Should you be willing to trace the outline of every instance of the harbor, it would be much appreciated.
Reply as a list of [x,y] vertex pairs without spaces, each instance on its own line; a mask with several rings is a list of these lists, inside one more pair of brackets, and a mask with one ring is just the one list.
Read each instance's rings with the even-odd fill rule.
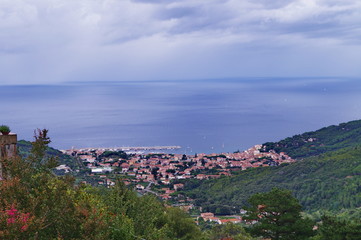
[[[180,146],[138,146],[136,147],[113,147],[107,148],[101,147],[97,148],[91,147],[93,148],[83,148],[75,149],[77,148],[72,148],[71,151],[87,152],[94,151],[121,151],[128,152],[132,151],[136,152],[143,151],[148,151],[171,150],[175,150],[183,148]],[[65,152],[71,150],[62,150]]]

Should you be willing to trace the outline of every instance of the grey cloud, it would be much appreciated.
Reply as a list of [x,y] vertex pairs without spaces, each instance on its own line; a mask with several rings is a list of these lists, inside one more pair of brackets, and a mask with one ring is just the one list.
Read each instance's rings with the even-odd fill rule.
[[191,7],[178,7],[174,8],[162,9],[163,10],[159,11],[157,17],[161,20],[177,19],[185,17],[197,17],[198,14],[199,16],[199,10]]
[[[317,4],[312,5],[313,0],[305,1],[283,0],[268,1],[264,0],[249,1],[222,0],[205,2],[196,0],[192,1],[151,1],[145,0],[114,2],[90,2],[85,0],[75,3],[63,3],[56,7],[51,7],[51,4],[28,4],[24,6],[22,12],[16,12],[17,18],[24,22],[17,28],[18,32],[29,29],[25,22],[33,22],[33,28],[30,24],[30,30],[33,34],[28,35],[28,42],[43,40],[34,35],[39,32],[51,38],[50,33],[63,38],[69,36],[70,41],[76,37],[89,33],[90,39],[94,34],[102,42],[106,44],[118,44],[158,34],[170,37],[177,34],[192,34],[196,31],[201,37],[203,32],[208,36],[213,32],[223,32],[229,34],[265,35],[282,34],[298,34],[313,38],[322,37],[329,33],[328,37],[342,40],[342,33],[347,32],[347,39],[352,38],[352,21],[360,20],[360,5],[356,5],[354,1],[317,1]],[[100,18],[92,22],[87,23],[87,18]],[[33,17],[30,20],[20,16],[26,11],[25,17]],[[332,34],[332,29],[337,30],[338,34]],[[342,32],[342,27],[348,30]],[[60,39],[54,36],[53,40]],[[357,33],[354,38],[359,38]],[[344,22],[344,18],[350,22]],[[326,27],[331,30],[322,29]],[[357,32],[357,28],[353,29]]]
[[[359,41],[359,20],[361,20],[361,5],[354,1],[349,1],[348,4],[344,2],[335,2],[331,4],[324,2],[319,5],[310,6],[306,5],[296,5],[294,1],[279,1],[281,7],[277,8],[272,4],[270,9],[268,3],[261,8],[250,9],[249,17],[245,20],[234,17],[235,21],[241,26],[240,30],[243,31],[245,30],[250,33],[260,33],[265,36],[269,34],[269,37],[285,34],[301,36],[305,38],[315,39],[320,38],[328,38],[343,42],[348,40],[353,37],[355,41]],[[265,4],[265,1],[256,1],[259,3]],[[312,0],[308,2],[309,4]],[[307,1],[302,1],[306,3]]]
[[286,0],[275,0],[271,1],[267,0],[256,0],[253,2],[258,3],[259,3],[267,9],[275,9],[279,8],[284,7],[290,3],[292,1]]
[[131,0],[132,2],[139,3],[157,4],[162,4],[166,3],[167,4],[180,1],[184,1],[182,0]]
[[[0,7],[0,66],[3,76],[20,81],[32,76],[43,81],[50,79],[82,79],[94,77],[119,79],[198,78],[247,75],[281,75],[311,72],[317,75],[339,72],[361,72],[356,66],[360,57],[354,53],[359,52],[361,45],[360,39],[361,5],[358,0],[216,0],[209,1],[195,0],[133,0],[111,1],[99,0],[95,1],[85,0],[70,1],[58,0],[47,1],[29,0],[2,0]],[[352,62],[346,70],[336,70],[341,62]],[[35,60],[39,63],[35,68],[31,63]],[[321,58],[323,62],[320,68],[317,64]],[[309,46],[305,51],[305,45]]]
[[162,7],[157,10],[155,15],[160,21],[172,20],[176,20],[174,24],[170,27],[163,29],[163,32],[171,34],[184,34],[196,32],[222,31],[226,33],[239,34],[260,34],[265,35],[270,34],[270,38],[274,34],[295,34],[302,35],[306,38],[322,38],[327,37],[340,40],[352,38],[352,29],[356,32],[354,38],[358,39],[358,28],[351,29],[352,22],[357,23],[360,18],[361,6],[355,1],[295,1],[285,0],[273,1],[259,0],[257,1],[219,1],[207,2],[207,4],[191,4],[193,1],[185,1],[177,7],[171,7],[170,4],[162,3]]

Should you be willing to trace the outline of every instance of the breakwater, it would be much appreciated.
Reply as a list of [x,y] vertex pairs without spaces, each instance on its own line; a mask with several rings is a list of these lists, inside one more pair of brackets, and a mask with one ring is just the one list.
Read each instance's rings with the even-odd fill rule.
[[141,146],[139,147],[114,147],[106,148],[102,147],[98,148],[88,148],[70,149],[73,151],[85,152],[94,151],[140,151],[159,150],[170,150],[181,149],[181,146]]

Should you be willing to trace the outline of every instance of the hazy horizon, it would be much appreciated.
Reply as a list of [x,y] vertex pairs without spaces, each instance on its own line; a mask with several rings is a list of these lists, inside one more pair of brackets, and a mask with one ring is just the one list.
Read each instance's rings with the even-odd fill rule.
[[210,1],[188,0],[152,0],[96,1],[84,0],[72,1],[2,0],[0,4],[0,64],[1,74],[0,85],[37,84],[56,84],[75,81],[110,81],[183,80],[219,78],[262,77],[339,76],[352,77],[360,77],[361,47],[360,27],[361,15],[361,3],[356,0],[281,0],[274,1],[260,0],[218,0]]
[[307,78],[287,79],[263,78],[256,81],[248,79],[190,81],[126,82],[108,83],[49,85],[1,86],[0,103],[9,103],[2,105],[3,113],[1,117],[2,124],[8,124],[21,139],[31,140],[34,128],[47,128],[53,141],[51,145],[59,149],[68,149],[72,147],[96,147],[178,145],[184,147],[180,152],[194,153],[207,152],[232,152],[238,150],[244,150],[256,144],[261,144],[268,141],[277,141],[297,134],[348,121],[361,119],[361,81],[354,79],[322,78],[323,79]]

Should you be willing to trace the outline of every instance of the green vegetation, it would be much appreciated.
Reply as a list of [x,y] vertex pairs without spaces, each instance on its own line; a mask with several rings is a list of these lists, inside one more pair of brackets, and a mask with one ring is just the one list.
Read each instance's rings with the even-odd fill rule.
[[0,158],[3,179],[0,183],[0,239],[95,239],[122,239],[127,240],[150,239],[204,239],[204,235],[189,216],[179,209],[166,207],[152,195],[146,195],[139,198],[135,192],[125,187],[119,180],[113,188],[94,188],[88,185],[74,185],[74,178],[69,176],[59,177],[52,174],[51,170],[56,164],[55,157],[46,154],[47,145],[50,141],[46,130],[38,131],[32,146],[31,153],[26,157]]
[[290,156],[294,158],[303,158],[307,157],[314,156],[327,152],[333,151],[347,147],[357,146],[361,144],[361,120],[358,120],[340,124],[336,126],[332,126],[326,127],[316,131],[311,132],[307,132],[302,134],[287,138],[278,142],[268,142],[263,145],[265,151],[274,150],[279,153],[280,152],[286,152]]
[[11,131],[9,126],[5,125],[0,125],[0,132],[4,134],[7,134],[11,132],[9,131]]
[[[230,239],[249,240],[251,236],[275,239],[358,240],[361,232],[361,121],[353,121],[288,138],[277,143],[265,143],[263,151],[285,152],[299,161],[291,164],[282,164],[276,167],[261,167],[235,172],[229,177],[223,176],[218,179],[204,180],[191,179],[174,181],[173,183],[185,183],[184,189],[176,193],[178,199],[193,198],[195,206],[202,207],[202,212],[212,212],[218,215],[238,213],[241,208],[249,209],[245,218],[258,221],[247,227],[230,224],[216,226],[199,218],[200,229],[186,213],[177,208],[167,207],[154,196],[148,195],[139,197],[136,193],[129,189],[118,179],[114,187],[108,188],[77,184],[73,176],[55,176],[52,170],[59,162],[79,171],[86,179],[86,170],[77,160],[47,146],[50,142],[46,130],[38,131],[34,142],[18,141],[18,151],[22,157],[1,160],[3,179],[0,183],[0,239],[148,239],[213,239]],[[125,152],[105,152],[104,157],[127,159]],[[155,176],[159,169],[154,167],[151,171]],[[316,225],[318,230],[310,230]]]
[[311,220],[301,218],[301,211],[302,208],[297,199],[293,197],[290,191],[275,188],[270,191],[271,192],[254,194],[248,201],[252,206],[248,209],[247,218],[251,221],[258,221],[250,227],[250,231],[254,236],[278,240],[282,239],[287,240],[304,240],[314,235],[313,228],[314,224]]
[[230,223],[228,223],[224,225],[216,225],[209,231],[208,232],[208,236],[210,240],[228,239],[235,240],[251,240],[253,239],[245,230],[242,226]]
[[[50,157],[55,157],[59,165],[64,164],[68,166],[73,170],[81,168],[83,168],[82,163],[79,163],[75,158],[65,154],[58,150],[47,146],[45,150],[45,156]],[[26,158],[30,156],[32,147],[32,143],[28,141],[23,140],[19,140],[17,144],[18,154],[24,158]]]
[[195,200],[196,205],[201,206],[206,209],[213,212],[218,208],[228,208],[230,210],[234,209],[235,212],[247,204],[247,200],[251,195],[262,192],[266,192],[275,187],[287,189],[291,190],[296,197],[308,212],[323,211],[339,211],[343,209],[353,209],[361,206],[361,147],[351,147],[353,148],[344,149],[309,158],[292,164],[283,164],[277,167],[263,167],[250,169],[243,171],[235,172],[233,176],[216,179],[199,181],[199,180],[184,181],[185,187],[182,192]]
[[326,215],[321,218],[322,222],[319,227],[318,234],[313,240],[359,240],[361,235],[361,221],[359,217],[358,220],[349,220],[341,219],[336,216],[332,216]]
[[233,172],[234,176],[217,179],[197,181],[197,180],[185,181],[185,187],[182,192],[195,200],[196,205],[213,212],[217,211],[226,213],[230,211],[235,213],[241,208],[247,204],[247,199],[254,194],[270,191],[274,187],[289,189],[309,213],[331,211],[336,213],[341,211],[345,214],[350,210],[361,207],[361,121],[354,121],[334,126],[330,126],[314,132],[306,133],[289,138],[276,143],[264,143],[264,150],[268,151],[272,149],[278,152],[285,152],[291,156],[300,159],[295,163],[282,165],[275,167],[266,167],[254,168],[243,171]]

